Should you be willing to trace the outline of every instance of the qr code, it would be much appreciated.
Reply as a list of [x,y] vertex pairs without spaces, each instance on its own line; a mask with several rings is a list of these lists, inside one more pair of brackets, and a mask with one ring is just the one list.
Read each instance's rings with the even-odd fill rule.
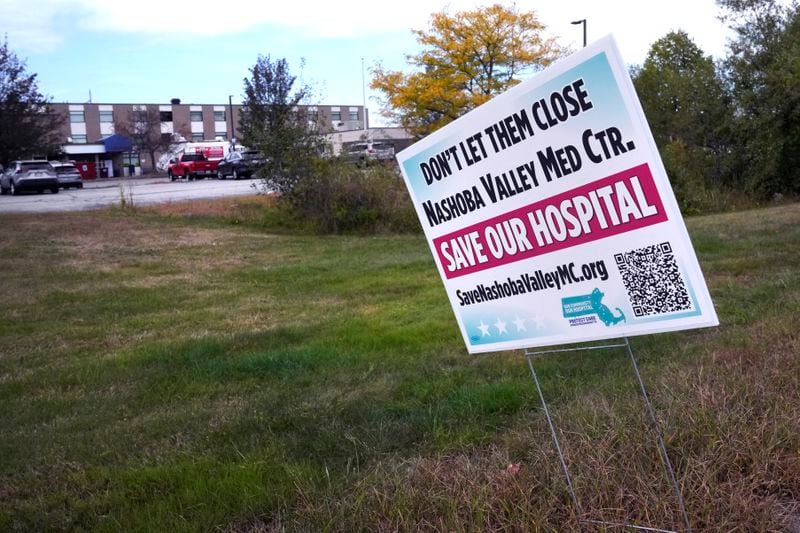
[[615,261],[628,294],[635,317],[640,317],[689,310],[692,306],[686,286],[675,259],[670,243],[666,242],[659,244],[645,247],[614,255]]

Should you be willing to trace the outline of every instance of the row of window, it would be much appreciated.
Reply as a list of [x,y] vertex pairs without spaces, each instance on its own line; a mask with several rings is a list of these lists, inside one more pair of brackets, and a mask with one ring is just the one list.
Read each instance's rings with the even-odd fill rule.
[[[199,141],[206,140],[204,133],[191,133],[191,141]],[[227,132],[216,132],[213,138],[220,138],[223,140],[227,140]]]
[[[86,122],[84,111],[69,111],[70,122],[81,124]],[[99,111],[99,119],[100,123],[114,123],[113,111]],[[88,141],[86,134],[72,134],[72,142],[76,144],[86,144]],[[160,111],[159,113],[161,122],[173,122],[173,111]],[[190,120],[193,122],[203,122],[203,111],[190,111]],[[214,111],[214,122],[226,122],[226,111],[222,111]],[[331,110],[331,120],[339,123],[342,119],[342,112],[339,110]],[[205,140],[205,135],[201,132],[193,132],[190,140],[195,141]],[[318,122],[318,114],[316,110],[311,110],[309,114],[309,118],[312,123]],[[349,111],[349,120],[354,121],[358,120],[358,109]],[[227,132],[215,132],[214,138],[227,138]]]
[[[88,138],[86,134],[71,134],[72,144],[88,144]],[[206,140],[204,133],[191,133],[191,141],[199,141]],[[216,132],[213,138],[220,138],[223,140],[227,140],[227,132]],[[171,134],[162,134],[164,135],[171,138]]]
[[[80,133],[75,133],[71,135],[72,140],[72,144],[85,144],[89,142],[88,136]],[[225,141],[228,137],[228,132],[223,131],[219,131],[214,134],[215,139],[219,138]],[[205,141],[206,137],[201,133],[192,133],[192,141]],[[172,137],[172,135],[168,133],[164,133],[165,136]]]
[[[203,111],[190,111],[190,120],[193,122],[203,122]],[[226,111],[214,111],[214,121],[226,121]]]
[[[85,111],[69,111],[70,123],[85,123]],[[113,123],[113,111],[99,111],[100,123]],[[159,111],[159,117],[161,122],[173,122],[173,113],[170,111]],[[203,119],[203,111],[190,111],[190,120],[193,122],[201,122]],[[226,111],[214,111],[214,121],[226,121]]]
[[[69,113],[70,123],[85,123],[85,111],[70,111]],[[113,111],[99,111],[99,118],[101,123],[113,123]]]
[[[70,123],[85,123],[85,111],[69,111]],[[99,111],[100,123],[113,123],[113,111]],[[160,111],[160,122],[173,122],[173,111]],[[190,111],[190,121],[195,122],[203,122],[203,111]],[[214,111],[214,121],[226,121],[226,111]],[[341,111],[331,111],[331,121],[342,121],[342,116]],[[358,110],[350,110],[348,118],[351,121],[358,121]],[[311,112],[309,117],[312,122],[316,122],[318,118],[317,112]]]
[[[331,120],[335,122],[342,120],[342,115],[341,111],[331,111]],[[359,119],[357,110],[349,110],[348,120],[352,121],[356,121]]]

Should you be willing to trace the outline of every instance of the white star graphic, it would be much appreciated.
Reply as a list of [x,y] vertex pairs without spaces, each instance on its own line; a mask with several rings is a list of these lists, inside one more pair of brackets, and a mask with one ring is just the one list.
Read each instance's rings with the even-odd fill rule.
[[534,323],[535,321],[536,329],[544,329],[546,326],[543,317],[538,314],[536,314],[533,318]]
[[480,329],[482,336],[481,334],[482,337],[491,335],[490,334],[489,329],[490,326],[481,321],[480,325],[477,327]]
[[506,323],[504,322],[498,317],[497,321],[494,325],[498,330],[498,334],[508,333],[507,332],[506,327]]
[[517,316],[515,320],[512,322],[514,323],[516,327],[518,332],[521,331],[526,331],[525,322],[525,320]]

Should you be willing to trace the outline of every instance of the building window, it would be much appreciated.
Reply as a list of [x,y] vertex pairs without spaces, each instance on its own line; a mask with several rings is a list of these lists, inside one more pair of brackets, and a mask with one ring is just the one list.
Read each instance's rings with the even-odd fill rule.
[[78,134],[76,135],[72,135],[72,140],[73,144],[87,144],[87,135],[82,134]]
[[203,133],[193,132],[191,135],[191,140],[194,141],[200,141],[204,140],[204,136]]
[[358,110],[350,110],[349,113],[349,120],[352,121],[357,121],[358,119]]
[[100,111],[99,114],[100,122],[103,123],[113,123],[113,112],[111,111]]
[[223,140],[227,140],[227,132],[216,132],[215,134],[215,138],[219,138]]
[[122,154],[122,164],[125,166],[141,166],[140,160],[139,158],[139,154],[135,152],[127,152]]
[[224,111],[214,111],[214,120],[217,121],[226,121],[226,112]]
[[190,121],[195,122],[202,122],[203,120],[203,115],[202,111],[190,111]]
[[172,111],[160,111],[159,114],[161,123],[162,122],[172,122],[173,120],[173,115]]
[[337,109],[331,111],[331,119],[333,122],[337,122],[341,121],[341,111]]
[[71,111],[69,112],[70,116],[70,122],[73,123],[85,123],[85,116],[84,111]]
[[319,117],[317,109],[313,109],[308,112],[308,120],[312,123],[316,124],[318,121]]

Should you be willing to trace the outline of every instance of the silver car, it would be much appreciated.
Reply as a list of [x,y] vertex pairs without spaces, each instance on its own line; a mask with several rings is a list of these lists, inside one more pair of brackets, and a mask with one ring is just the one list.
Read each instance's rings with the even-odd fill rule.
[[56,173],[59,185],[62,188],[67,188],[74,187],[79,189],[83,188],[82,176],[74,164],[52,161],[50,164]]
[[45,190],[49,190],[55,194],[59,192],[59,185],[56,173],[47,161],[41,160],[30,160],[28,161],[12,161],[0,178],[0,194],[10,194],[15,195],[25,191],[36,191],[41,193]]

